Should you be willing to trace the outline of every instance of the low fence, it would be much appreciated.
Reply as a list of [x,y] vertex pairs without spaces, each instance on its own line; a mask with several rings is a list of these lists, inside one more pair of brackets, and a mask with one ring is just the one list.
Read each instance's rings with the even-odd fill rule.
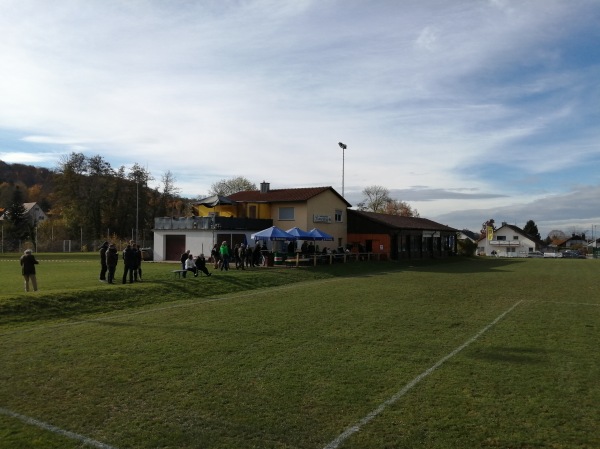
[[[387,254],[383,253],[352,253],[312,254],[304,254],[298,253],[295,255],[288,255],[277,253],[268,253],[266,261],[266,266],[290,266],[294,267],[303,266],[315,266],[319,264],[325,264],[344,263],[366,261],[382,261],[388,259]],[[265,265],[265,260],[262,264]]]

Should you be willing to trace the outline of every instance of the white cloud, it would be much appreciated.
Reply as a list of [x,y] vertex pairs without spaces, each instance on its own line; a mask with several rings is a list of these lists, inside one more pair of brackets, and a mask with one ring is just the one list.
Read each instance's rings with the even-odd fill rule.
[[[175,4],[154,0],[127,2],[104,0],[46,2],[39,0],[4,0],[0,5],[0,48],[5,68],[0,74],[0,143],[6,129],[32,152],[19,151],[18,159],[56,157],[72,150],[101,155],[114,166],[142,163],[157,177],[169,169],[186,195],[201,195],[218,179],[242,175],[257,183],[265,179],[274,186],[331,185],[341,190],[341,156],[337,141],[346,142],[345,190],[359,195],[364,186],[378,184],[404,193],[413,185],[425,186],[428,193],[475,189],[480,195],[427,200],[417,206],[428,212],[531,201],[549,186],[543,183],[525,190],[513,179],[547,175],[566,167],[576,172],[582,160],[593,156],[599,136],[588,118],[598,114],[597,66],[572,64],[573,38],[592,29],[598,13],[593,0],[574,3],[550,0],[541,9],[536,1],[447,2],[439,0],[395,2],[294,1],[191,2]],[[505,196],[485,199],[487,193],[501,191]]]
[[16,164],[37,165],[48,162],[53,161],[57,155],[50,153],[43,153],[13,152],[0,152],[0,160],[10,164]]

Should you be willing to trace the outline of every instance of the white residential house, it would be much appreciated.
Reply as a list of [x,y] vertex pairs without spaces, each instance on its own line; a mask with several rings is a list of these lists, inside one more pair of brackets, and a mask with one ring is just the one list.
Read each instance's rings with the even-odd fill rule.
[[[38,203],[34,202],[27,203],[22,203],[25,210],[25,214],[28,219],[29,223],[33,226],[35,226],[42,221],[46,220],[48,218],[41,208]],[[5,220],[6,210],[4,210],[4,214],[0,215],[0,220]]]
[[480,255],[506,257],[527,257],[528,254],[541,249],[542,242],[527,234],[523,230],[516,226],[503,222],[501,226],[493,232],[492,239],[484,238],[479,240],[477,253]]
[[588,246],[588,241],[586,238],[585,234],[578,235],[573,232],[572,236],[558,243],[557,246],[562,249],[579,249],[584,248]]

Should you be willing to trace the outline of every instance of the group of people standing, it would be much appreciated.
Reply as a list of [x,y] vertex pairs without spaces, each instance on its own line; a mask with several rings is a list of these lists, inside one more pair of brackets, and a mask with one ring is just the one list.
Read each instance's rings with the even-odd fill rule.
[[235,244],[233,249],[230,248],[227,241],[223,241],[221,245],[215,244],[211,252],[211,257],[214,264],[214,268],[217,269],[228,271],[231,259],[233,259],[236,269],[240,269],[245,270],[246,267],[251,267],[260,266],[262,262],[262,248],[259,242],[253,250],[249,245],[242,243]]
[[[124,270],[122,279],[122,283],[126,284],[128,278],[130,283],[142,281],[142,253],[140,245],[131,240],[122,253],[122,257],[124,265]],[[119,259],[118,252],[115,245],[105,241],[100,249],[100,258],[101,268],[99,278],[100,282],[105,282],[110,284],[114,284],[116,269]]]
[[227,241],[223,241],[221,245],[215,244],[211,252],[212,261],[213,261],[215,270],[220,268],[221,271],[228,271],[232,253]]
[[[232,251],[227,241],[223,241],[221,245],[215,244],[211,252],[212,259],[215,269],[228,271],[231,258],[233,257],[236,269],[243,269],[260,265],[262,257],[260,243],[253,249],[243,243],[235,245]],[[122,253],[124,268],[122,279],[123,284],[142,281],[142,253],[140,245],[131,240]],[[101,268],[99,278],[100,282],[114,284],[119,257],[116,245],[105,241],[100,248],[99,252]],[[25,291],[30,291],[30,284],[34,292],[38,289],[35,266],[39,263],[35,258],[31,250],[27,248],[20,260],[24,282]],[[206,266],[206,260],[204,254],[194,257],[188,250],[181,255],[183,278],[188,271],[194,273],[195,278],[201,272],[208,276],[212,276]]]

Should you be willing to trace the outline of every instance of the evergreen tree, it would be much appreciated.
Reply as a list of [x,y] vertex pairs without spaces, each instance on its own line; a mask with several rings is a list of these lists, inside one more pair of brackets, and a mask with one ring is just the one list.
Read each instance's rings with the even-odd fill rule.
[[541,237],[538,230],[537,226],[533,220],[528,220],[523,230],[524,232],[529,235],[541,241]]
[[17,187],[13,193],[12,199],[10,204],[6,212],[6,217],[8,221],[17,226],[21,225],[22,223],[26,221],[26,210],[23,204],[23,195],[20,189]]
[[13,194],[13,197],[10,204],[5,213],[6,220],[9,224],[7,232],[9,239],[20,240],[26,240],[31,234],[30,225],[26,214],[26,210],[23,204],[23,195],[20,189],[16,188]]

